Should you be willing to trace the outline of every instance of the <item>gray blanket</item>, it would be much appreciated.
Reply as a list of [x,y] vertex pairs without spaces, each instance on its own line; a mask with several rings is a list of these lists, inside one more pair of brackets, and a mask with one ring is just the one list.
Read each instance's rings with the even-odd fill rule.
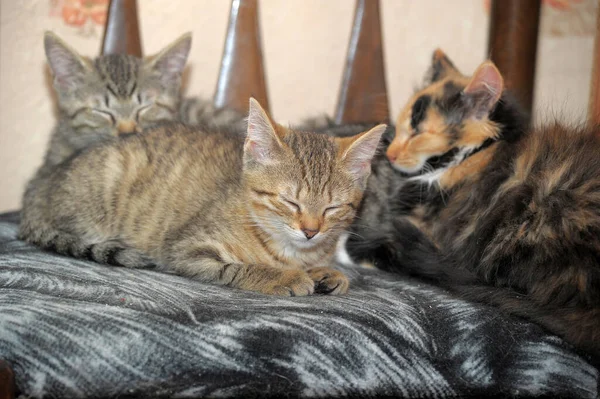
[[112,397],[287,396],[368,396],[441,397],[497,395],[537,395],[545,393],[586,398],[598,397],[599,372],[560,340],[535,325],[500,314],[497,310],[456,300],[440,289],[375,270],[343,268],[352,279],[349,294],[339,297],[317,296],[293,298],[277,298],[199,283],[181,277],[149,271],[109,267],[47,253],[17,240],[18,214],[0,215],[0,356],[14,367],[19,391],[35,397]]

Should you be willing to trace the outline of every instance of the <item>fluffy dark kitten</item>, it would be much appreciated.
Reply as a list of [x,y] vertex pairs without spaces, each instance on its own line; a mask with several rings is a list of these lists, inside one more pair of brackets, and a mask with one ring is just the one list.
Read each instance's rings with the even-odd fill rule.
[[425,277],[449,288],[467,299],[494,305],[507,312],[535,321],[580,349],[600,355],[600,144],[600,129],[596,127],[572,128],[557,124],[538,129],[529,128],[524,115],[505,91],[502,77],[492,62],[484,62],[470,78],[462,75],[440,50],[434,56],[430,84],[415,94],[397,118],[394,138],[385,152],[398,178],[392,183],[377,178],[377,167],[373,172],[364,201],[346,248],[354,259],[373,261],[377,266]]

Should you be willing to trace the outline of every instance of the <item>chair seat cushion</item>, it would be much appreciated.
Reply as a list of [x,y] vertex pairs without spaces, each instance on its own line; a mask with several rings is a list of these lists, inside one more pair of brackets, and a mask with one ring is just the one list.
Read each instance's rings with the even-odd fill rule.
[[375,396],[379,395],[452,397],[496,394],[533,395],[548,393],[561,396],[598,397],[599,371],[562,341],[533,324],[501,314],[497,310],[455,299],[439,288],[376,270],[340,266],[352,280],[349,294],[338,297],[320,296],[281,298],[199,283],[183,277],[150,271],[111,267],[48,253],[16,239],[18,228],[18,213],[0,215],[0,356],[14,368],[18,390],[27,395],[54,397],[123,397],[274,396]]

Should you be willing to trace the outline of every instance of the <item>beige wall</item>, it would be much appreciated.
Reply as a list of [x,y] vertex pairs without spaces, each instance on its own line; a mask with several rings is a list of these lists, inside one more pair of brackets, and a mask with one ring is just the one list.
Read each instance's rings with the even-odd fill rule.
[[[90,21],[83,27],[68,26],[57,12],[65,2],[78,0],[0,0],[0,211],[18,208],[24,184],[41,161],[54,120],[52,99],[45,71],[42,37],[44,30],[53,30],[83,54],[94,55],[98,52],[102,27]],[[279,121],[293,122],[314,113],[332,112],[335,105],[353,14],[353,0],[261,0],[261,24],[269,93],[274,115]],[[421,79],[428,65],[431,53],[437,47],[442,47],[464,72],[471,72],[485,57],[488,19],[483,0],[382,0],[382,9],[388,86],[392,110],[395,114]],[[571,120],[583,117],[588,99],[593,40],[585,26],[595,22],[596,0],[585,0],[570,11],[544,10],[535,106],[543,113],[560,114]],[[215,87],[230,3],[224,0],[139,0],[141,24],[145,53],[153,53],[185,31],[192,31],[194,40],[187,79],[187,94],[211,96]],[[567,13],[577,23],[565,25]]]

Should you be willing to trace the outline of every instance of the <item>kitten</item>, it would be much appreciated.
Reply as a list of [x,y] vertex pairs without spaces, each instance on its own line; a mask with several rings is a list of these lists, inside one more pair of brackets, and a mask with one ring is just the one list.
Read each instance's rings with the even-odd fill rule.
[[185,34],[155,55],[143,58],[127,55],[103,55],[92,60],[79,54],[53,33],[47,32],[44,38],[44,45],[47,58],[53,77],[53,85],[58,98],[59,120],[53,132],[42,169],[50,169],[84,149],[102,142],[113,140],[122,135],[141,131],[159,122],[178,120],[192,124],[201,124],[214,128],[231,125],[239,127],[244,116],[230,109],[217,110],[209,101],[193,98],[181,102],[181,78],[191,46],[191,34]]
[[483,63],[471,78],[463,76],[439,49],[434,55],[430,84],[415,94],[397,118],[395,137],[385,152],[394,169],[404,176],[399,180],[397,193],[387,198],[391,214],[384,228],[381,218],[367,218],[371,226],[354,230],[365,239],[351,238],[348,247],[357,259],[374,259],[380,265],[432,279],[469,299],[494,305],[505,311],[534,321],[583,350],[600,356],[600,143],[600,129],[596,126],[573,128],[555,124],[538,129],[528,127],[525,116],[504,89],[503,78],[492,62]]
[[142,59],[128,55],[104,55],[93,60],[81,56],[54,34],[47,31],[44,38],[44,45],[47,58],[53,77],[53,85],[57,95],[60,114],[58,124],[53,131],[43,168],[50,168],[61,163],[80,151],[98,143],[114,139],[120,135],[137,132],[158,122],[177,120],[180,97],[181,76],[191,45],[191,34],[184,35],[154,56]]
[[341,294],[348,289],[348,280],[343,274],[328,267],[339,236],[352,222],[370,173],[370,163],[386,125],[381,125],[357,136],[336,139],[313,133],[300,133],[273,123],[257,102],[251,98],[246,137],[236,133],[210,133],[179,124],[169,124],[90,149],[60,165],[49,176],[38,175],[29,183],[24,198],[19,237],[31,243],[77,257],[89,257],[99,262],[140,268],[155,263],[161,268],[204,281],[275,295],[308,295],[314,292]]

